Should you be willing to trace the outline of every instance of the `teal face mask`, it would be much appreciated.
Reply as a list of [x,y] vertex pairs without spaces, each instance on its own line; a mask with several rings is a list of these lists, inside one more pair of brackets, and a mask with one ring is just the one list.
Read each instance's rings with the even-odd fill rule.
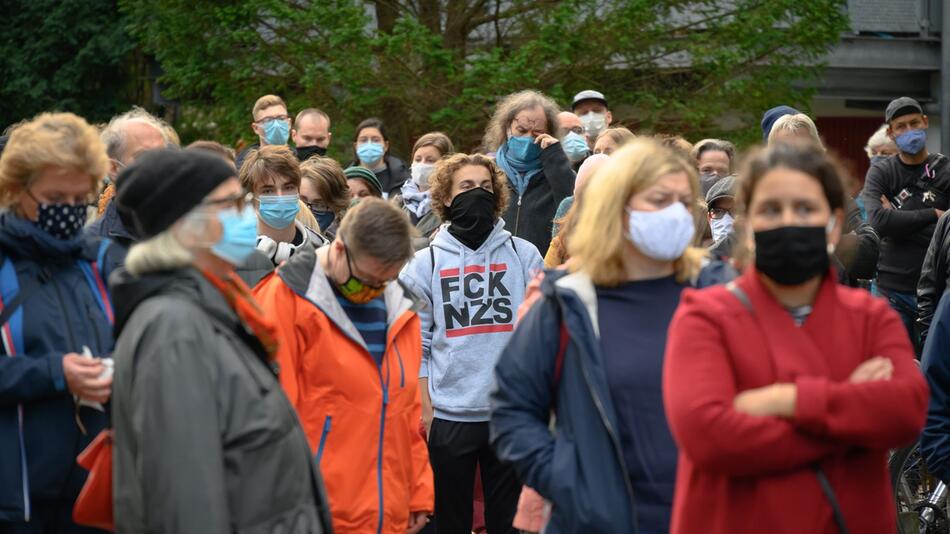
[[222,228],[222,234],[220,239],[211,249],[212,253],[235,266],[242,265],[251,254],[256,250],[257,234],[257,216],[252,206],[247,206],[240,212],[234,208],[221,210],[216,214]]
[[576,163],[583,160],[589,153],[589,148],[583,136],[572,131],[567,134],[561,141],[564,152],[572,163]]
[[259,197],[259,207],[258,209],[261,219],[269,226],[276,229],[282,229],[287,227],[294,222],[296,216],[299,210],[298,194],[291,195],[264,195]]
[[286,120],[272,119],[264,122],[264,141],[269,145],[286,145],[289,137],[290,129],[290,125]]

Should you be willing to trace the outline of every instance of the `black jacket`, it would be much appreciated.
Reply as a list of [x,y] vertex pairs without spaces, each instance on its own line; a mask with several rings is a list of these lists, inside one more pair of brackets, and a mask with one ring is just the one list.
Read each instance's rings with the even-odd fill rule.
[[135,277],[119,270],[110,280],[116,307],[116,343],[113,393],[115,526],[117,532],[237,532],[272,533],[303,532],[318,534],[332,531],[324,489],[305,435],[258,339],[246,329],[220,292],[195,269],[185,268]]
[[924,260],[917,288],[917,302],[918,316],[917,320],[921,346],[926,339],[935,311],[950,279],[950,241],[950,219],[945,213],[938,221]]
[[[898,157],[891,157],[874,164],[868,172],[862,196],[866,207],[869,221],[881,238],[880,256],[878,263],[878,283],[880,288],[907,293],[915,293],[920,275],[921,265],[932,237],[937,219],[936,209],[946,210],[950,201],[950,166],[946,157],[940,154],[930,154],[925,163],[930,172],[929,177],[924,173],[922,164],[919,171],[913,167],[903,164]],[[882,195],[888,198],[893,208],[883,208],[881,200]]]
[[837,261],[839,282],[852,287],[859,287],[859,280],[872,280],[875,276],[879,259],[880,239],[877,233],[871,225],[864,221],[859,208],[855,202],[849,199],[846,205],[845,221],[841,239],[835,251],[835,257]]
[[509,180],[510,198],[508,208],[503,216],[506,226],[513,236],[523,238],[536,246],[543,257],[548,250],[552,236],[552,224],[557,208],[563,199],[573,194],[575,177],[568,159],[559,143],[555,143],[542,150],[540,157],[542,168],[541,172],[532,178],[523,194],[519,196]]

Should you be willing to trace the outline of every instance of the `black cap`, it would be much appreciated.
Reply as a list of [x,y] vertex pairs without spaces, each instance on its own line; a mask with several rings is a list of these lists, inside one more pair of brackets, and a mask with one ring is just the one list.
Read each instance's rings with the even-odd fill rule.
[[901,116],[918,113],[919,114],[923,114],[922,108],[916,100],[909,97],[900,97],[890,102],[887,107],[885,113],[885,120],[888,124],[893,120]]
[[123,170],[116,178],[116,197],[117,209],[124,222],[131,221],[134,226],[134,232],[139,238],[148,239],[164,231],[199,204],[207,195],[226,180],[235,176],[235,170],[221,156],[199,151],[186,151],[175,149],[162,149],[146,152],[131,165]]
[[593,90],[585,90],[575,94],[572,104],[572,111],[577,107],[580,102],[591,100],[601,102],[605,107],[609,107],[605,96],[600,92]]

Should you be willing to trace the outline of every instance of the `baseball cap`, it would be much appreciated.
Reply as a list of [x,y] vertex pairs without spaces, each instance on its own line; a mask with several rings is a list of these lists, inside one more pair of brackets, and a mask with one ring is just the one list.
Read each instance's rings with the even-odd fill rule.
[[608,107],[608,103],[604,95],[600,92],[593,90],[585,90],[575,94],[572,105],[572,110],[575,109],[580,102],[588,100],[594,100],[602,102],[605,107]]
[[916,100],[909,97],[899,97],[888,104],[885,113],[885,121],[889,123],[893,120],[901,116],[916,113],[923,113],[922,107],[920,105]]

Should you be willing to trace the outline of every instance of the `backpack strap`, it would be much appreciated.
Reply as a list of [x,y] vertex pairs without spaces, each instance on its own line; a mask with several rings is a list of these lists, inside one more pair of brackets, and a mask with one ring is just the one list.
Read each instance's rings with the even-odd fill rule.
[[728,291],[739,300],[742,305],[748,310],[750,314],[755,315],[755,312],[750,299],[746,293],[733,280],[725,286]]
[[558,350],[555,361],[554,374],[551,386],[552,400],[551,412],[556,412],[558,393],[563,371],[563,367],[566,355],[566,351],[570,341],[570,335],[566,324],[561,316],[559,319],[559,333]]
[[[13,262],[8,257],[4,257],[0,266],[0,322],[0,333],[4,351],[8,357],[14,357],[23,351],[22,318],[22,312],[19,307],[31,291],[21,291]],[[29,287],[37,287],[33,285]]]
[[111,325],[114,325],[114,314],[110,296],[106,285],[103,280],[104,276],[104,269],[103,262],[106,251],[111,243],[107,239],[100,242],[96,261],[88,262],[81,260],[76,261],[83,274],[100,308],[103,312]]

